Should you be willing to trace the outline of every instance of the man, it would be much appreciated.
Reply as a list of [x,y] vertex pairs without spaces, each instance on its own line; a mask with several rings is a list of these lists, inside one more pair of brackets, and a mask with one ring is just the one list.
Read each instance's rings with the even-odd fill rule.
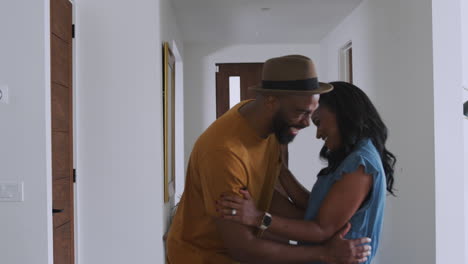
[[[354,263],[363,259],[369,254],[369,246],[361,246],[366,240],[347,241],[342,239],[343,234],[338,234],[324,246],[295,246],[266,239],[263,233],[268,227],[270,218],[266,215],[256,230],[220,218],[216,211],[215,201],[224,193],[229,192],[239,194],[240,189],[247,188],[259,209],[268,211],[281,166],[280,144],[286,144],[292,141],[301,128],[309,127],[311,115],[318,106],[319,94],[330,91],[333,86],[318,82],[314,64],[309,58],[297,55],[272,58],[264,63],[262,85],[252,88],[256,93],[256,99],[239,103],[216,121],[199,137],[192,151],[188,167],[185,189],[168,235],[167,244],[167,256],[170,264],[201,263],[214,263],[218,264],[244,262],[251,263],[306,263],[314,261],[320,261],[332,263]],[[237,212],[232,210],[233,216]]]

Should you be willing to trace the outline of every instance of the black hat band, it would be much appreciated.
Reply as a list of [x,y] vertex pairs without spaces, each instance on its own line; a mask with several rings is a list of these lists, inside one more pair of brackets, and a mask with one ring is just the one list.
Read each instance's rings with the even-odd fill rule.
[[319,85],[318,78],[311,78],[309,79],[302,80],[284,81],[262,81],[262,88],[266,89],[277,90],[283,90],[288,89],[286,90],[301,91],[313,91],[319,88]]

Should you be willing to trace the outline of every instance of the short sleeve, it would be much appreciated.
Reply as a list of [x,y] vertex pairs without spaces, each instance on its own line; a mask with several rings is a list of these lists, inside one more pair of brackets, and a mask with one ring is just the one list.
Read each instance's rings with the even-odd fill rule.
[[205,208],[207,214],[213,216],[217,215],[216,210],[215,201],[219,199],[221,194],[226,193],[233,193],[241,196],[239,192],[241,188],[247,187],[247,173],[243,162],[232,152],[225,150],[216,150],[204,155],[202,159],[199,162],[199,168],[201,185]]
[[333,176],[335,180],[340,180],[344,174],[355,172],[358,168],[362,165],[366,174],[372,175],[374,179],[378,175],[379,171],[372,161],[372,157],[365,155],[365,153],[358,152],[354,152],[348,156],[338,168],[336,172]]
[[363,166],[365,173],[372,176],[373,180],[373,186],[370,192],[370,199],[365,202],[358,211],[358,212],[366,210],[369,207],[375,193],[375,189],[379,181],[378,177],[379,175],[379,171],[372,159],[373,158],[361,152],[356,152],[351,154],[346,158],[333,176],[334,177],[333,181],[337,181],[341,179],[344,174],[355,172],[359,167],[359,166]]

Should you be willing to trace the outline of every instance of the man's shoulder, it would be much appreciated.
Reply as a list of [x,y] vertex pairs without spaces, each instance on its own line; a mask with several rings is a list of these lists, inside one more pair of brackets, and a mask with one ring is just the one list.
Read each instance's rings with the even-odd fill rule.
[[201,134],[197,140],[195,148],[201,148],[209,150],[214,149],[226,149],[228,150],[234,147],[240,143],[242,134],[242,124],[235,115],[228,114],[221,117],[215,121]]
[[204,138],[199,138],[195,146],[193,151],[197,152],[200,158],[212,157],[221,158],[233,158],[240,159],[244,156],[247,151],[245,147],[240,140],[234,137],[230,138],[226,137],[222,139],[210,137]]

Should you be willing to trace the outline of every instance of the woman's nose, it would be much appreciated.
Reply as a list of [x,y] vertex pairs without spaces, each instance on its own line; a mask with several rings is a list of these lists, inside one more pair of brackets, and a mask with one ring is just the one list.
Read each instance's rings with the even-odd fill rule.
[[301,125],[304,127],[309,127],[310,125],[310,119],[308,116],[307,118],[303,118],[302,122],[301,120]]

